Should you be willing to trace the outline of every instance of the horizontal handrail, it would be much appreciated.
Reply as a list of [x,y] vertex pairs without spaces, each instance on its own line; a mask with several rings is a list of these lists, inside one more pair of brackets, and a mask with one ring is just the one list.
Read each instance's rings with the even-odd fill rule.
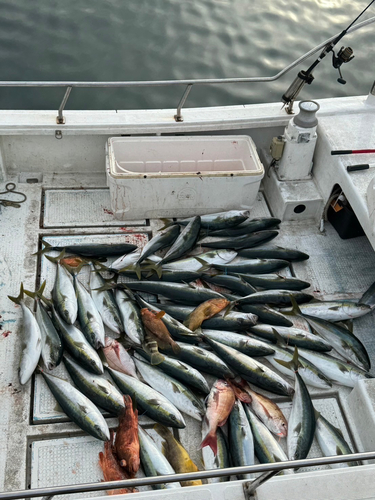
[[[138,87],[161,86],[188,85],[223,84],[236,83],[270,82],[278,79],[293,68],[318,51],[339,35],[338,33],[309,51],[279,72],[273,76],[263,77],[232,78],[194,79],[172,80],[136,81],[87,82],[83,81],[0,81],[0,87],[85,87],[89,88],[96,87]],[[371,23],[375,22],[375,16],[353,26],[347,32],[351,33]]]
[[202,471],[191,473],[182,473],[170,475],[148,477],[117,481],[89,483],[84,484],[53,487],[49,487],[0,493],[0,500],[15,500],[23,498],[46,497],[51,497],[56,495],[81,493],[111,489],[134,488],[142,486],[193,480],[200,480],[208,478],[276,471],[280,471],[286,469],[293,469],[303,467],[308,467],[331,464],[375,459],[375,451],[370,452],[366,452],[326,457],[263,464]]

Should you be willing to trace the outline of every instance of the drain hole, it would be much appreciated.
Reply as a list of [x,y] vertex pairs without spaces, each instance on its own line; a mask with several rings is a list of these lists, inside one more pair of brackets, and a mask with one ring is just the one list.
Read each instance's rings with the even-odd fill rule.
[[39,181],[39,179],[37,178],[29,178],[25,181],[30,184],[38,183]]
[[301,205],[298,205],[294,208],[294,212],[298,214],[299,214],[305,211],[306,210],[306,206],[303,204],[299,204]]

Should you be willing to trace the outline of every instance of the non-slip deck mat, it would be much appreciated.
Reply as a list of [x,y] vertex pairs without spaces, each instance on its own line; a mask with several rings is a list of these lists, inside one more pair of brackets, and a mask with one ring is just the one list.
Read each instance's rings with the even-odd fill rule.
[[47,228],[58,227],[99,227],[104,225],[109,226],[134,226],[143,225],[147,222],[144,220],[122,221],[115,218],[111,206],[111,202],[109,189],[83,189],[49,189],[45,191],[43,227]]

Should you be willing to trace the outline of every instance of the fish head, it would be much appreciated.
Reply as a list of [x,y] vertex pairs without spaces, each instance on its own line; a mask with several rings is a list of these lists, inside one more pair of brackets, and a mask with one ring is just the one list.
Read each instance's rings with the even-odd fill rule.
[[134,477],[138,471],[140,467],[140,460],[139,453],[133,452],[128,457],[127,463],[126,466],[126,470],[130,473],[132,477]]
[[277,436],[281,438],[285,438],[287,436],[288,430],[287,422],[280,419],[276,419],[275,423],[276,431]]

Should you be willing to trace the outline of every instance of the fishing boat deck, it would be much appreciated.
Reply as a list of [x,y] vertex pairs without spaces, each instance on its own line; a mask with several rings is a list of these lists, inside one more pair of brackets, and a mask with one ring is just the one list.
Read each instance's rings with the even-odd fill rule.
[[[26,289],[35,290],[46,278],[48,292],[53,286],[54,266],[44,258],[31,255],[41,248],[41,238],[49,242],[128,241],[142,247],[163,224],[158,220],[118,221],[113,216],[104,170],[106,140],[113,135],[166,134],[246,134],[252,136],[264,165],[269,163],[268,151],[271,139],[282,132],[290,117],[276,104],[184,110],[184,122],[174,122],[174,110],[84,112],[66,111],[66,125],[61,126],[63,140],[56,140],[56,113],[51,111],[23,112],[5,111],[0,114],[0,192],[4,191],[7,183],[12,182],[28,199],[17,208],[0,205],[0,386],[1,401],[0,418],[0,491],[12,491],[40,487],[99,482],[102,478],[97,456],[104,444],[85,434],[62,414],[40,376],[36,375],[24,386],[19,385],[18,370],[22,342],[21,333],[22,321],[20,308],[6,297],[18,295],[21,281]],[[372,177],[371,169],[349,176],[346,170],[349,159],[330,156],[330,149],[359,148],[374,143],[373,109],[364,97],[320,100],[318,139],[314,165],[321,195],[310,182],[290,186],[296,202],[319,194],[327,200],[335,182],[339,183],[354,207],[367,235],[343,241],[328,222],[320,232],[316,211],[308,218],[306,212],[297,220],[283,222],[275,243],[304,251],[310,255],[309,260],[291,265],[290,273],[313,284],[309,290],[316,298],[330,300],[337,298],[358,299],[375,280],[374,232],[369,217],[375,214],[366,208],[366,189]],[[299,499],[315,498],[320,487],[320,498],[375,498],[373,478],[375,465],[363,465],[361,469],[306,471],[302,468],[296,475],[276,476],[257,490],[258,498]],[[359,382],[353,390],[335,384],[329,391],[311,389],[314,406],[341,430],[354,451],[375,451],[373,380]],[[244,499],[240,481],[231,482],[184,489],[180,494],[185,498]],[[187,417],[187,428],[178,432],[180,439],[200,468],[202,461],[200,449],[201,431],[199,422]],[[263,183],[269,199],[259,192],[250,217],[275,216],[273,192],[275,176],[272,170]],[[364,342],[374,367],[375,363],[374,317],[374,313],[354,320],[354,333]],[[142,498],[149,494],[155,499],[177,498],[176,491],[142,492]],[[285,398],[276,395],[275,399],[288,417],[292,403]],[[322,456],[319,445],[314,441],[309,457]],[[1,194],[0,199],[20,200],[21,196]],[[106,493],[85,493],[74,497],[102,496]],[[151,429],[152,422],[142,415],[142,423]],[[116,419],[108,418],[109,427],[116,428]],[[359,161],[371,163],[371,157],[365,155]],[[55,373],[67,376],[62,366]]]
[[[45,278],[48,291],[53,287],[54,266],[44,258],[31,255],[41,247],[41,237],[52,243],[63,240],[68,243],[103,240],[117,242],[126,240],[142,247],[162,223],[158,220],[118,221],[112,215],[109,195],[104,176],[94,175],[89,179],[62,176],[45,177],[43,184],[18,183],[16,188],[27,196],[27,200],[18,208],[1,206],[0,257],[0,357],[1,361],[0,378],[1,401],[0,422],[0,490],[7,491],[56,485],[74,484],[99,481],[103,478],[98,463],[98,454],[103,448],[103,443],[85,434],[60,411],[41,377],[37,374],[26,386],[20,386],[17,372],[21,349],[21,309],[8,299],[7,295],[18,295],[20,283],[27,289],[35,290]],[[281,245],[300,249],[310,255],[310,260],[291,265],[290,273],[313,284],[309,290],[316,298],[325,299],[343,298],[356,299],[375,281],[375,253],[365,236],[343,241],[328,222],[322,234],[314,221],[283,222],[276,243]],[[373,447],[371,442],[366,442],[366,429],[357,429],[356,407],[350,397],[351,389],[335,385],[328,391],[315,389],[311,391],[315,407],[341,428],[345,437],[355,451],[370,451]],[[199,447],[201,436],[200,424],[187,416],[187,428],[179,432],[179,437],[199,467],[203,463]],[[354,333],[364,342],[374,366],[375,362],[374,313],[354,320]],[[218,498],[241,497],[241,488],[234,489],[236,482],[223,486],[215,485],[194,488],[194,498],[209,498],[211,494]],[[251,212],[252,217],[272,215],[261,191]],[[277,395],[276,399],[288,418],[292,402]],[[319,446],[315,440],[308,456],[313,457],[322,456]],[[162,498],[176,492],[153,492],[154,498]],[[74,497],[101,496],[100,492],[78,495]],[[259,489],[260,499],[270,486],[266,485]],[[116,419],[108,418],[109,427],[116,427]],[[67,376],[62,366],[56,368],[56,373]],[[144,415],[141,420],[150,428],[152,423]],[[293,498],[297,491],[293,485],[293,496],[287,487],[288,498]],[[314,481],[310,468],[305,481]],[[0,191],[5,191],[5,183],[1,183]],[[290,481],[288,476],[276,480]]]

